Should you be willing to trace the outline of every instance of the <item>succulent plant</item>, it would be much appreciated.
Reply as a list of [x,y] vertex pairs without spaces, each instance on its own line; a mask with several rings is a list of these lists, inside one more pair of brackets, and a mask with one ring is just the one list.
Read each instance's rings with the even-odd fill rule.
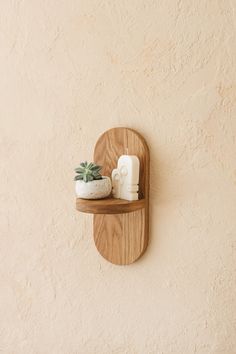
[[89,163],[87,161],[80,163],[79,167],[75,169],[75,171],[77,174],[74,179],[75,181],[80,180],[82,180],[87,183],[88,182],[90,181],[102,179],[102,175],[100,173],[100,169],[101,171],[102,167],[97,165],[94,163]]

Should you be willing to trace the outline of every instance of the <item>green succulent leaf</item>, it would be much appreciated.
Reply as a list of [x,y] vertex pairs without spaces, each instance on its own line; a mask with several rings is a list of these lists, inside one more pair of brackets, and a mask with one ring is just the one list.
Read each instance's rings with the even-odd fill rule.
[[93,163],[92,162],[87,165],[87,169],[91,169],[93,167]]
[[78,173],[83,173],[84,171],[85,170],[81,167],[79,167],[75,169],[75,172]]
[[98,180],[102,179],[102,176],[97,176],[93,179]]
[[99,171],[103,168],[102,167],[97,165],[93,165],[91,168],[92,171]]
[[77,180],[82,180],[83,178],[84,177],[80,175],[76,175],[74,178],[75,182]]

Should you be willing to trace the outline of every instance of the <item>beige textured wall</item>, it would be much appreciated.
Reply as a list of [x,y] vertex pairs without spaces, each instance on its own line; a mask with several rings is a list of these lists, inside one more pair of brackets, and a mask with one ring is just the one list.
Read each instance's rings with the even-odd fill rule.
[[[165,0],[155,1],[147,0],[131,1],[87,0],[1,0],[0,8],[0,208],[0,353],[9,354],[236,354],[236,118],[236,2],[232,0]],[[92,237],[92,217],[75,212],[73,169],[83,159],[92,157],[93,146],[101,132],[115,126],[127,126],[139,130],[148,142],[151,152],[151,240],[148,250],[141,260],[131,266],[117,267],[103,260],[96,250]]]

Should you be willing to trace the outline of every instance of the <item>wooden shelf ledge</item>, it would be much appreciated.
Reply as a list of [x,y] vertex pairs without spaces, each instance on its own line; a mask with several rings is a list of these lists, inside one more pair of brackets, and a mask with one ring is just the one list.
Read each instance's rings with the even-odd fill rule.
[[97,200],[90,200],[77,198],[76,201],[76,209],[81,212],[87,213],[98,214],[120,214],[133,212],[141,209],[145,208],[146,199],[142,199],[135,201],[129,201],[121,199],[115,199],[110,197],[110,198],[101,199]]

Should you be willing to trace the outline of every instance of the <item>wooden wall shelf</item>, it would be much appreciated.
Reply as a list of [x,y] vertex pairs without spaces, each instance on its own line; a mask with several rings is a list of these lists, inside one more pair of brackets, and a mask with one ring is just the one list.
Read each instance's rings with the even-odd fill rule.
[[133,212],[139,210],[143,208],[145,208],[145,204],[146,200],[145,199],[141,199],[136,201],[129,201],[121,199],[115,199],[111,197],[109,198],[97,200],[89,200],[77,198],[76,202],[76,206],[77,210],[82,212],[96,214],[120,214]]
[[78,211],[88,213],[94,213],[93,231],[95,244],[100,254],[107,260],[114,264],[121,265],[126,265],[132,263],[142,256],[146,249],[148,242],[149,216],[149,151],[146,143],[143,137],[135,131],[129,128],[114,128],[105,132],[97,141],[94,152],[94,162],[99,165],[103,166],[101,173],[107,176],[111,176],[112,171],[117,165],[118,158],[123,154],[136,155],[140,161],[139,192],[139,200],[135,201],[130,201],[111,198],[96,200],[88,200],[76,198],[76,207]]

